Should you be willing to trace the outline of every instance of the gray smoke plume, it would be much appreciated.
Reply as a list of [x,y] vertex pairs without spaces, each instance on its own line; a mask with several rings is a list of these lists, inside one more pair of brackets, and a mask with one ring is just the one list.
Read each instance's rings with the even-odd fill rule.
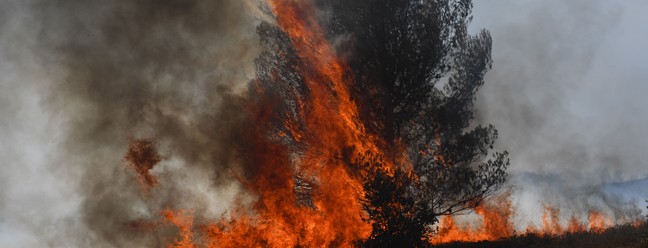
[[[254,59],[260,51],[255,30],[258,23],[256,2],[233,0],[209,1],[73,1],[34,1],[5,1],[0,3],[2,20],[2,86],[1,103],[3,148],[0,156],[7,164],[2,167],[0,198],[0,246],[49,246],[122,247],[163,246],[172,240],[163,239],[163,233],[174,229],[149,230],[132,226],[159,223],[161,209],[192,209],[196,215],[217,218],[232,204],[240,188],[231,175],[237,171],[235,154],[230,154],[228,145],[236,139],[231,131],[241,121],[236,109],[229,109],[228,99],[234,99],[254,75]],[[161,182],[149,191],[143,190],[136,172],[125,165],[124,157],[130,140],[154,139],[163,160],[150,171]]]
[[483,28],[490,30],[493,37],[493,69],[486,76],[486,83],[479,95],[479,118],[486,123],[492,123],[501,131],[497,146],[511,151],[510,184],[519,191],[515,196],[521,218],[536,219],[542,215],[543,203],[561,208],[567,218],[572,214],[586,213],[587,208],[597,208],[617,218],[623,214],[637,216],[640,208],[645,209],[642,197],[648,197],[647,193],[630,197],[610,193],[609,184],[648,177],[643,149],[647,146],[648,103],[642,92],[648,90],[645,58],[646,29],[642,26],[643,14],[638,11],[646,3],[638,1],[613,2],[599,1],[495,1],[479,2],[475,2],[473,26],[475,30]]
[[[154,1],[6,0],[0,2],[0,229],[0,247],[164,247],[175,228],[148,229],[129,226],[134,220],[157,224],[161,208],[190,208],[203,218],[217,218],[236,201],[242,189],[231,177],[237,170],[238,157],[230,149],[244,123],[238,109],[230,103],[254,75],[254,59],[260,51],[255,30],[260,18],[266,20],[254,0],[183,1],[179,0]],[[622,182],[646,178],[644,151],[648,144],[648,103],[645,99],[648,50],[640,47],[648,42],[643,11],[648,7],[643,1],[605,2],[604,1],[475,1],[473,28],[490,30],[493,38],[493,69],[488,74],[478,100],[479,117],[486,123],[493,123],[499,130],[498,148],[511,152],[511,183],[517,190],[518,215],[541,216],[543,201],[563,207],[566,215],[596,206],[613,215],[634,214],[637,206],[624,204],[632,197],[619,197],[628,187],[647,184]],[[160,182],[148,192],[137,182],[137,172],[125,165],[124,157],[131,139],[155,139],[162,160],[151,172]]]

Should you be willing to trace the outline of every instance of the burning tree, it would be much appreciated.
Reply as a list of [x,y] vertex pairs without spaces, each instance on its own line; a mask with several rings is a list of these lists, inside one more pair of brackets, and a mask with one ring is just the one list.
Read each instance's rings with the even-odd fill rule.
[[[277,25],[263,22],[257,29],[266,50],[257,60],[257,80],[251,88],[251,95],[256,95],[272,108],[270,137],[290,147],[293,161],[302,161],[317,149],[326,154],[326,159],[341,163],[352,179],[357,179],[362,185],[362,208],[367,215],[363,218],[372,224],[372,231],[364,246],[391,246],[405,243],[423,247],[440,215],[453,214],[476,206],[486,197],[496,191],[505,180],[508,163],[507,152],[495,152],[492,159],[487,159],[498,133],[493,126],[473,125],[475,93],[483,83],[484,74],[491,66],[491,39],[487,30],[473,36],[466,34],[472,6],[471,1],[451,1],[321,0],[316,2],[270,1],[271,12],[277,17]],[[312,199],[317,193],[315,188],[326,182],[303,163],[295,162],[294,188],[299,203],[306,208],[319,208]],[[326,13],[326,18],[316,18],[315,6]],[[338,112],[329,114],[319,104]],[[339,126],[322,122],[340,122]],[[318,157],[320,163],[330,163]]]
[[[344,247],[359,245],[368,247],[427,246],[438,216],[452,214],[471,208],[498,189],[506,177],[507,153],[494,153],[492,159],[487,160],[497,135],[493,126],[473,125],[475,95],[491,62],[491,38],[485,30],[473,37],[466,33],[472,3],[468,1],[314,0],[268,0],[265,10],[268,15],[256,29],[264,50],[256,60],[256,76],[244,95],[229,95],[222,113],[224,117],[236,117],[223,127],[231,136],[226,139],[228,146],[223,146],[224,161],[236,161],[236,178],[247,193],[255,197],[250,203],[241,204],[228,216],[212,222],[183,211],[163,211],[164,219],[179,227],[180,238],[174,244],[178,247],[206,246],[211,247]],[[156,179],[148,173],[159,159],[152,142],[143,142],[145,155],[154,155],[152,162],[136,171],[141,175]],[[194,222],[199,223],[200,228],[193,228]]]

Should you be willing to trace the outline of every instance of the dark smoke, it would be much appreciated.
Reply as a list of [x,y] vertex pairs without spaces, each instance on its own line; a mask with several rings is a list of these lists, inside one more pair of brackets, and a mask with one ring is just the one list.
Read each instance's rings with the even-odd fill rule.
[[[165,245],[174,234],[163,228],[154,235],[141,235],[151,231],[129,228],[134,220],[142,223],[159,221],[162,208],[182,208],[190,205],[197,215],[217,218],[234,199],[238,187],[231,174],[238,170],[235,154],[229,149],[236,138],[232,128],[241,126],[238,110],[230,106],[241,90],[254,75],[253,60],[259,53],[254,2],[233,0],[221,1],[67,1],[37,1],[30,3],[31,10],[39,19],[38,47],[42,50],[42,64],[57,80],[46,87],[49,91],[43,105],[62,119],[61,131],[65,136],[61,151],[53,162],[61,165],[63,173],[73,173],[77,178],[81,198],[80,217],[92,235],[82,241],[69,241],[87,246],[108,245],[123,247]],[[131,159],[122,159],[132,139],[154,139],[162,161],[145,172],[160,183],[148,192],[144,192],[138,182],[138,173],[126,165]]]
[[158,154],[155,142],[151,140],[143,139],[131,141],[129,145],[128,150],[124,158],[130,167],[137,173],[141,183],[142,183],[143,187],[147,188],[157,185],[158,181],[156,177],[151,174],[151,171],[163,158]]

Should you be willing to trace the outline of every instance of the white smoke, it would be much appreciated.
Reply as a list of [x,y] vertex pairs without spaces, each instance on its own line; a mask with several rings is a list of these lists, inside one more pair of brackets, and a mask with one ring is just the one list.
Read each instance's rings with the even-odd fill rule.
[[643,47],[648,41],[648,34],[643,26],[646,17],[640,10],[648,6],[642,1],[610,2],[605,1],[476,1],[473,13],[474,17],[471,28],[475,30],[483,28],[490,30],[493,37],[493,69],[487,74],[485,86],[481,89],[477,107],[480,121],[494,124],[499,130],[498,148],[511,151],[510,183],[517,189],[516,202],[524,221],[537,220],[542,214],[542,204],[560,207],[564,216],[586,214],[587,208],[597,208],[614,217],[622,214],[636,215],[645,208],[643,199],[648,199],[648,188],[633,196],[616,194],[606,188],[615,183],[617,189],[627,181],[645,179],[648,175],[643,154],[648,143],[648,102],[644,95],[648,90],[648,64],[642,61],[648,55]]

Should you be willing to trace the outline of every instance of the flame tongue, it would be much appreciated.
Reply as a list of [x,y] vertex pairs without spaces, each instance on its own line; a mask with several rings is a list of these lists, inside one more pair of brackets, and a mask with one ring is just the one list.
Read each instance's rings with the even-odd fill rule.
[[[348,166],[361,161],[360,155],[367,154],[377,157],[383,156],[377,144],[378,138],[367,133],[359,118],[357,106],[351,99],[348,87],[351,83],[346,75],[347,66],[337,58],[332,48],[326,41],[314,17],[314,10],[308,1],[287,1],[275,0],[268,3],[276,15],[278,26],[287,34],[298,55],[304,62],[299,69],[310,95],[302,102],[298,102],[300,119],[305,127],[301,129],[289,128],[290,135],[297,138],[307,148],[300,152],[296,160],[288,147],[267,141],[265,130],[260,130],[257,139],[259,151],[267,150],[269,146],[274,148],[266,154],[257,154],[259,169],[249,188],[260,197],[254,207],[255,216],[237,216],[235,221],[211,225],[210,236],[217,240],[213,242],[219,246],[256,246],[285,247],[304,246],[311,247],[334,246],[353,246],[354,242],[368,237],[371,232],[371,225],[363,220],[364,214],[360,200],[363,194],[361,176],[362,172]],[[300,205],[295,194],[295,186],[310,187],[312,202],[308,206]],[[295,184],[295,176],[312,183]],[[383,163],[385,171],[392,166],[388,163]]]
[[545,206],[542,216],[542,227],[538,228],[531,224],[523,231],[516,231],[513,222],[514,213],[511,199],[511,192],[509,191],[488,201],[484,205],[476,208],[473,211],[481,218],[481,223],[477,225],[459,225],[455,217],[449,216],[444,216],[440,222],[438,235],[431,240],[433,244],[438,244],[452,242],[470,242],[490,240],[496,240],[514,236],[517,234],[532,234],[544,236],[559,236],[568,233],[585,232],[589,231],[599,233],[615,224],[610,217],[597,210],[590,210],[585,220],[580,220],[576,216],[572,216],[568,221],[563,221],[560,216],[560,208],[549,206]]
[[505,193],[488,202],[493,204],[488,204],[480,206],[474,209],[476,214],[481,217],[481,226],[475,226],[469,225],[462,227],[458,226],[454,218],[450,216],[444,216],[440,222],[440,229],[438,235],[432,239],[432,243],[436,244],[457,241],[471,241],[494,240],[514,235],[514,227],[511,221],[513,215],[512,204],[510,197],[511,191]]
[[333,157],[339,153],[341,147],[352,147],[356,149],[356,154],[370,153],[377,155],[383,154],[377,145],[378,140],[375,136],[368,134],[359,119],[358,106],[352,101],[348,88],[352,82],[346,77],[348,68],[341,60],[337,58],[333,49],[327,42],[324,37],[321,29],[314,17],[314,9],[308,1],[272,0],[270,6],[277,17],[277,21],[282,30],[288,34],[300,57],[308,64],[304,74],[306,84],[312,96],[305,105],[310,107],[307,113],[301,113],[306,121],[307,129],[310,135],[298,135],[314,138],[307,141],[309,145],[323,148],[321,152],[329,152],[328,157]]

